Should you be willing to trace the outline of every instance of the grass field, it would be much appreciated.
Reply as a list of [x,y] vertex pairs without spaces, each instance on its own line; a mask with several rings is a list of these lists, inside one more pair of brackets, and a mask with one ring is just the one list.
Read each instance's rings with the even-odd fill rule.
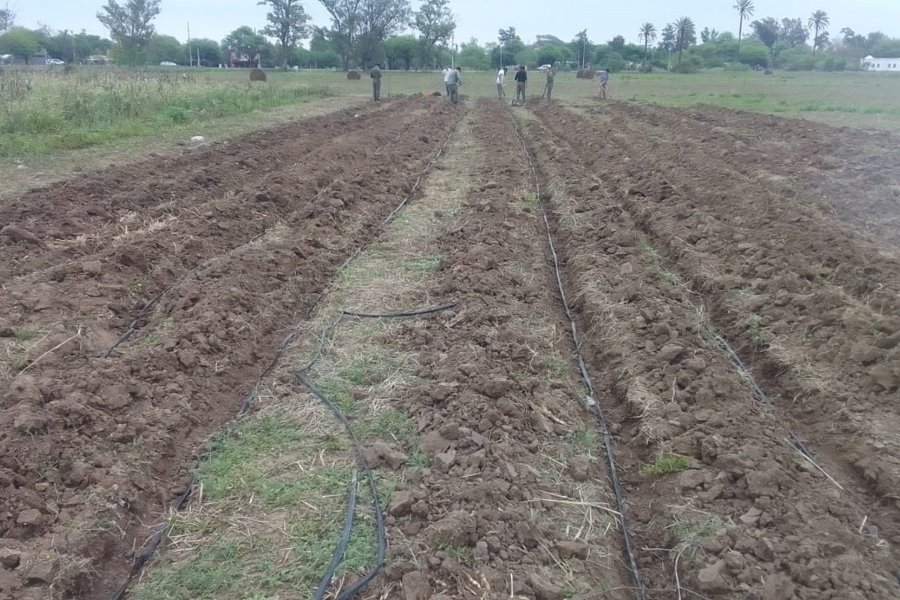
[[[6,196],[86,168],[96,168],[151,152],[168,153],[180,151],[179,146],[194,134],[221,141],[257,129],[366,101],[371,91],[367,80],[349,82],[342,72],[269,72],[267,83],[250,83],[247,70],[186,70],[81,68],[74,72],[6,69],[0,77],[0,194]],[[614,99],[678,106],[706,104],[809,119],[835,125],[900,131],[900,77],[860,73],[781,73],[768,77],[755,72],[743,73],[712,71],[694,75],[650,74],[613,74],[610,91]],[[438,91],[443,87],[439,73],[388,72],[384,77],[383,96],[395,96]],[[573,73],[559,73],[554,97],[566,105],[579,105],[596,95],[596,82],[577,80]],[[493,97],[496,93],[493,72],[464,72],[464,97]],[[537,96],[543,88],[543,74],[533,73],[530,93]],[[512,81],[506,91],[512,93]]]

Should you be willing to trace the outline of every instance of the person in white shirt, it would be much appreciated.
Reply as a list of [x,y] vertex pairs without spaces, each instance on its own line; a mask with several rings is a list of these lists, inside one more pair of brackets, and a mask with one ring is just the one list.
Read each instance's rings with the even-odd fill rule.
[[497,86],[498,98],[502,100],[506,97],[505,90],[505,80],[508,68],[504,67],[499,70],[496,81]]
[[449,97],[450,95],[450,79],[454,70],[446,66],[443,70],[443,79],[445,86],[446,95]]

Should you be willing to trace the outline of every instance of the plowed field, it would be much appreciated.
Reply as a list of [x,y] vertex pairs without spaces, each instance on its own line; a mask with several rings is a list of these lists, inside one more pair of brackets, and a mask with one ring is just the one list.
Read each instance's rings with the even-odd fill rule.
[[[386,516],[387,566],[359,598],[451,599],[890,599],[900,597],[900,175],[898,137],[714,108],[675,109],[613,102],[574,109],[542,103],[520,110],[483,100],[455,108],[437,99],[412,98],[313,118],[171,159],[155,159],[29,191],[0,210],[0,598],[107,598],[128,580],[136,557],[186,486],[210,439],[230,425],[243,405],[268,416],[273,397],[283,406],[313,407],[318,400],[302,390],[285,391],[317,345],[321,310],[363,309],[376,314],[425,305],[451,308],[344,339],[343,381],[326,385],[364,447],[358,466],[376,468]],[[307,598],[322,574],[302,575],[301,543],[278,556],[267,579],[248,573],[214,585],[169,587],[166,573],[202,572],[196,558],[236,505],[288,524],[289,517],[250,494],[234,504],[219,496],[218,515],[187,548],[163,542],[138,597]],[[314,428],[327,414],[289,419],[314,450],[311,463],[280,448],[270,462],[296,457],[293,478],[312,477],[315,463],[341,465],[340,428]],[[378,563],[374,551],[336,579],[330,599]],[[319,532],[325,546],[339,541],[341,530],[331,522]],[[188,501],[204,506],[202,469]],[[345,501],[340,487],[320,500],[338,506]],[[399,365],[387,376],[368,358]],[[386,410],[403,426],[381,428]]]

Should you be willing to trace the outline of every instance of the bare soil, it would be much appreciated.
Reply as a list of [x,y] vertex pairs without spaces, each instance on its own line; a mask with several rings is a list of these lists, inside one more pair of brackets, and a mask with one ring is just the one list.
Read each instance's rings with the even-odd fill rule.
[[[417,357],[416,377],[390,401],[416,421],[418,441],[431,467],[403,471],[404,487],[387,503],[390,563],[369,596],[429,600],[460,598],[551,600],[640,597],[628,570],[610,493],[585,501],[609,480],[598,438],[590,402],[600,402],[611,425],[640,575],[648,599],[881,600],[900,596],[900,405],[900,272],[897,137],[714,108],[671,109],[610,102],[575,111],[546,103],[516,112],[490,101],[459,109],[433,99],[413,98],[312,119],[197,151],[179,159],[158,158],[38,189],[0,208],[0,513],[0,598],[105,597],[124,580],[136,550],[185,484],[205,439],[233,418],[243,398],[336,275],[416,182],[461,118],[471,119],[469,143],[478,155],[460,211],[442,225],[432,248],[441,263],[424,282],[423,302],[459,304],[437,318],[405,322],[385,343]],[[596,398],[585,398],[544,235],[541,209],[546,209],[561,262],[561,277],[584,339],[579,349],[597,385]],[[591,520],[591,528],[571,526],[572,509]],[[607,515],[602,535],[590,515]]]
[[[825,197],[835,214],[805,211],[806,188],[798,186],[790,196],[780,192],[784,182],[767,176],[781,169],[719,130],[719,139],[678,111],[613,104],[583,118],[557,107],[537,110],[538,122],[529,123],[533,142],[562,198],[554,198],[557,227],[566,247],[569,277],[581,291],[579,308],[590,333],[594,365],[605,373],[611,400],[623,429],[622,443],[631,455],[630,501],[636,505],[637,534],[648,547],[674,548],[686,508],[722,526],[693,556],[680,554],[681,577],[704,593],[742,592],[764,598],[782,572],[791,574],[794,598],[895,597],[899,511],[895,497],[898,451],[894,429],[897,417],[896,309],[900,262],[887,242],[859,232],[853,200],[838,194]],[[698,467],[650,488],[635,472],[637,464],[650,462],[660,448],[696,459]],[[736,113],[729,127],[755,129],[770,138],[785,128],[788,140],[800,126],[819,139],[848,137],[848,132],[819,126]],[[731,343],[775,407],[762,408],[718,342],[717,334]],[[667,565],[651,552],[644,564],[657,582],[673,579],[674,560]],[[786,440],[799,438],[838,485],[821,476]],[[815,190],[841,188],[821,180]],[[731,112],[717,111],[717,119],[727,122]]]
[[[14,597],[104,597],[125,579],[133,550],[141,546],[153,521],[180,491],[204,439],[234,417],[243,398],[271,360],[279,344],[324,289],[341,263],[371,236],[371,232],[410,191],[424,167],[452,129],[459,117],[444,105],[412,98],[377,109],[322,117],[200,151],[186,160],[159,159],[37,190],[2,210],[5,218],[38,239],[5,238],[1,298],[4,341],[36,337],[11,347],[27,355],[9,355],[0,408],[0,544],[21,554],[20,566],[3,580],[3,592]],[[102,357],[133,320],[137,331],[107,359]]]

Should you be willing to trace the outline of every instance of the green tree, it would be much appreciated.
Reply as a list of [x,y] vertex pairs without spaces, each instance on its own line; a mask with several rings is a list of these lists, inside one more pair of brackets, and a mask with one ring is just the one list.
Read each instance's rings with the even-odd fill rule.
[[490,57],[486,49],[479,45],[474,38],[470,42],[462,44],[458,57],[459,65],[467,69],[478,70],[487,70],[490,66]]
[[661,33],[660,48],[668,53],[671,53],[675,51],[677,42],[677,33],[675,27],[675,25],[670,23],[664,27]]
[[11,28],[14,24],[15,18],[15,13],[11,10],[7,2],[4,8],[0,9],[0,32],[3,32]]
[[780,41],[782,41],[788,46],[793,47],[805,44],[809,37],[809,33],[807,29],[803,24],[802,19],[798,18],[795,19],[785,18],[781,22]]
[[133,53],[142,51],[156,32],[152,23],[160,11],[160,0],[126,0],[122,6],[115,0],[108,0],[106,5],[102,6],[102,12],[97,13],[97,18],[110,32],[111,38],[126,51]]
[[185,48],[175,37],[164,35],[154,35],[145,46],[144,53],[145,58],[148,64],[157,64],[164,61],[169,61],[178,63],[182,63],[186,62],[187,53]]
[[515,54],[515,62],[519,65],[524,65],[528,67],[534,67],[538,66],[538,52],[532,48],[526,48]]
[[501,67],[509,65],[515,58],[517,54],[525,49],[525,45],[517,33],[515,27],[508,27],[510,28],[498,30],[498,46],[492,52],[491,66]]
[[362,11],[361,7],[364,0],[319,0],[331,17],[332,25],[329,36],[341,57],[344,70],[348,70],[352,60],[362,20]]
[[270,64],[273,55],[272,46],[264,36],[256,32],[250,26],[241,26],[230,33],[222,42],[223,59],[226,64],[230,62],[230,53],[245,54],[251,58],[258,54],[265,63]]
[[705,44],[711,43],[715,43],[719,38],[720,32],[715,29],[710,30],[710,27],[705,27],[701,34],[701,41]]
[[219,43],[213,40],[200,38],[191,40],[192,52],[195,58],[199,55],[200,66],[215,67],[220,63],[221,49]]
[[308,35],[308,25],[309,17],[301,4],[300,0],[260,0],[257,4],[269,6],[271,10],[267,14],[267,26],[261,31],[266,35],[278,40],[282,68],[287,70],[291,54],[299,41]]
[[387,39],[384,44],[386,57],[391,67],[394,68],[402,64],[405,70],[410,70],[414,59],[419,49],[419,42],[414,36],[408,35],[396,36]]
[[414,27],[420,32],[423,58],[425,63],[433,63],[435,46],[439,44],[445,44],[449,42],[456,28],[455,19],[449,7],[449,0],[425,0],[418,11],[414,13]]
[[733,8],[739,12],[739,29],[737,41],[738,41],[738,54],[740,51],[740,47],[742,39],[742,28],[744,20],[754,15],[755,7],[752,0],[737,0]]
[[679,63],[681,62],[684,50],[689,47],[696,44],[696,28],[692,19],[688,17],[682,17],[675,22],[676,40],[676,49],[679,55]]
[[41,50],[41,36],[39,32],[19,27],[15,27],[0,35],[0,54],[10,54],[22,58],[29,65],[31,56]]
[[778,41],[781,33],[779,24],[777,20],[771,17],[755,21],[751,25],[754,31],[755,37],[767,47],[774,64],[774,51],[775,45]]
[[575,55],[580,68],[585,68],[589,62],[588,57],[594,53],[594,45],[591,41],[588,36],[587,30],[585,29],[577,33],[570,45]]
[[820,31],[824,31],[830,24],[830,20],[826,12],[822,10],[816,10],[811,16],[808,21],[808,27],[814,30],[813,43],[813,53],[815,54],[817,49],[824,43],[828,39],[821,37]]
[[639,38],[644,43],[644,55],[645,61],[649,56],[649,50],[650,44],[654,42],[657,38],[657,30],[654,24],[647,22],[640,27]]

